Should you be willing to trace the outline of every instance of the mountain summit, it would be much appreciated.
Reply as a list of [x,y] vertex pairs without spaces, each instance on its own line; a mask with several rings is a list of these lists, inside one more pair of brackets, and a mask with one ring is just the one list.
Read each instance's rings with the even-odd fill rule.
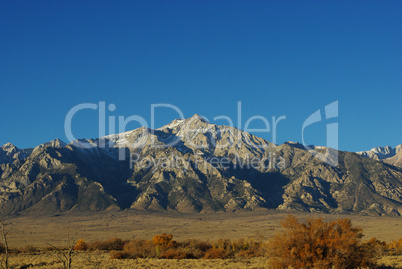
[[393,148],[389,146],[381,147],[377,147],[372,149],[368,151],[365,151],[357,152],[357,154],[362,155],[362,156],[378,160],[381,160],[395,156],[396,154],[402,150],[402,144],[401,144]]
[[[316,158],[300,143],[288,142],[278,146],[263,139],[233,127],[212,124],[197,114],[188,119],[178,119],[155,130],[143,127],[130,131],[94,139],[82,139],[66,144],[58,139],[31,149],[21,150],[8,143],[0,148],[0,213],[5,214],[15,214],[21,212],[36,214],[76,211],[97,211],[117,209],[135,209],[157,211],[173,211],[185,213],[248,210],[267,208],[285,211],[293,210],[313,212],[359,213],[363,214],[400,216],[402,212],[402,169],[350,152],[338,152],[339,164],[335,167]],[[314,147],[318,151],[325,151],[326,147]]]
[[381,147],[377,147],[372,149],[368,151],[364,151],[358,152],[356,153],[358,154],[365,157],[377,160],[380,160],[386,163],[402,168],[402,144],[399,144],[399,145],[394,148],[393,148],[389,146]]

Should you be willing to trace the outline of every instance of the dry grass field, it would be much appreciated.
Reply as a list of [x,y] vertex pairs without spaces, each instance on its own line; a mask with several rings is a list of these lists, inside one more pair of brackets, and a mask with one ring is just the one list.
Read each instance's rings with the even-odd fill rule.
[[[27,245],[42,247],[49,243],[55,245],[63,245],[68,235],[72,236],[77,239],[82,238],[86,241],[101,240],[116,237],[127,239],[141,238],[150,239],[157,234],[166,233],[173,234],[176,240],[194,239],[205,240],[215,240],[221,238],[237,239],[251,237],[257,239],[268,239],[281,229],[280,223],[287,214],[264,210],[263,211],[229,213],[201,214],[152,213],[133,211],[124,211],[93,213],[82,213],[52,216],[19,216],[5,220],[13,226],[9,236],[9,243],[11,247],[19,247]],[[337,215],[302,213],[293,214],[301,220],[310,217],[321,217],[325,220],[329,221],[345,217],[352,219],[353,225],[362,227],[366,239],[373,237],[388,242],[402,237],[402,218],[394,217],[377,217],[354,215]]]
[[[170,260],[164,259],[128,259],[122,260],[114,259],[110,259],[109,254],[104,252],[79,252],[74,255],[72,268],[79,268],[108,269],[113,268],[117,269],[134,268],[192,268],[218,268],[222,269],[237,268],[248,268],[252,269],[263,268],[268,268],[267,263],[267,258],[231,259],[217,259],[213,260],[195,259]],[[56,253],[52,252],[43,252],[45,253],[25,254],[12,255],[10,258],[10,268],[63,268],[61,263],[57,258]],[[378,263],[392,268],[402,268],[402,256],[391,256],[381,258]]]
[[[7,228],[12,229],[8,236],[10,248],[22,248],[29,245],[42,249],[50,245],[65,247],[69,236],[78,239],[82,238],[87,242],[98,240],[103,240],[116,237],[124,239],[145,239],[150,240],[155,235],[165,233],[173,234],[175,240],[197,239],[205,241],[212,241],[222,238],[232,239],[251,238],[262,241],[266,241],[282,230],[281,221],[288,214],[275,211],[238,212],[234,213],[198,214],[154,213],[127,210],[113,212],[64,214],[48,216],[35,216],[23,215],[6,219]],[[73,268],[267,268],[267,258],[260,257],[256,258],[214,259],[209,260],[203,259],[194,260],[190,259],[175,260],[161,259],[110,259],[110,253],[103,251],[91,251],[87,252],[76,252],[74,257]],[[361,227],[367,240],[374,236],[380,240],[389,242],[402,237],[402,219],[395,217],[375,217],[355,215],[335,215],[294,213],[303,222],[305,218],[320,217],[328,221],[346,217],[350,218],[355,226]],[[62,264],[54,251],[45,251],[41,250],[30,253],[10,254],[10,261],[11,268],[62,268]],[[393,268],[402,268],[402,256],[388,256],[380,258],[379,263]]]
[[[233,259],[199,260],[189,259],[177,260],[155,259],[128,259],[122,260],[114,259],[110,259],[108,253],[78,253],[74,258],[72,266],[74,268],[97,268],[101,269],[120,268],[197,268],[266,268],[267,258],[238,259]],[[34,268],[62,268],[62,263],[58,261],[55,253],[43,253],[41,254],[21,254],[11,257],[10,262],[10,266],[31,266]]]

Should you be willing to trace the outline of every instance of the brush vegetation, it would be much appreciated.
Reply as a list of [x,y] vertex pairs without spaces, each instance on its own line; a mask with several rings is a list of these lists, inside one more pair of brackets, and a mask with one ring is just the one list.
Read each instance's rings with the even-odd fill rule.
[[[45,268],[116,268],[139,267],[172,268],[199,268],[203,267],[238,268],[382,268],[402,268],[402,239],[386,242],[373,238],[369,240],[363,240],[363,229],[353,226],[351,220],[347,218],[334,220],[327,222],[320,218],[311,218],[301,223],[295,216],[289,215],[282,222],[282,230],[269,240],[250,238],[236,239],[200,240],[196,239],[176,240],[173,235],[164,233],[156,235],[148,239],[130,239],[112,238],[104,240],[95,240],[88,242],[83,239],[73,240],[75,245],[71,246],[71,240],[67,242],[65,246],[39,248],[29,245],[22,247],[8,249],[9,268],[26,268],[30,267]],[[0,258],[4,261],[6,249],[5,245],[0,243]],[[67,254],[71,261],[68,265],[60,258]]]

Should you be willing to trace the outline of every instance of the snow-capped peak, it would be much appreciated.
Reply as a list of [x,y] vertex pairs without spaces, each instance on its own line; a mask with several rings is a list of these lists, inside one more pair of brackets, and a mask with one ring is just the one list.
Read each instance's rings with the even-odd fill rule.
[[174,120],[170,123],[161,127],[162,128],[158,128],[157,130],[172,129],[173,129],[181,125],[183,125],[186,120],[184,119],[176,119]]
[[372,148],[372,149],[368,151],[364,151],[356,152],[356,153],[365,157],[381,160],[387,158],[389,158],[395,156],[402,148],[402,144],[401,144],[393,148],[390,146],[378,147]]

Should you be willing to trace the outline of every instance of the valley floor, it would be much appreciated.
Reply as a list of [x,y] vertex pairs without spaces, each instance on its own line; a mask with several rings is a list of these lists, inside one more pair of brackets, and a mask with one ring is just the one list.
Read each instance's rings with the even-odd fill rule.
[[[41,216],[23,215],[5,219],[6,227],[10,232],[8,236],[9,246],[13,249],[29,249],[28,245],[37,250],[26,253],[11,253],[9,259],[11,268],[62,268],[62,265],[54,251],[44,251],[49,244],[60,247],[65,247],[68,243],[68,238],[83,239],[87,242],[112,238],[133,239],[143,238],[149,240],[155,235],[164,233],[173,234],[175,240],[196,239],[207,241],[212,241],[221,238],[231,239],[246,238],[253,238],[264,242],[281,230],[281,221],[288,214],[267,210],[248,212],[201,214],[154,213],[127,210],[123,211],[88,213],[79,213]],[[267,268],[268,258],[263,257],[255,258],[215,259],[184,259],[180,260],[158,259],[110,259],[110,252],[94,251],[83,252],[77,251],[74,257],[73,268],[235,268]],[[390,242],[396,239],[402,238],[402,217],[376,217],[356,215],[338,215],[303,213],[294,213],[302,222],[306,218],[321,217],[327,221],[347,217],[352,219],[353,225],[362,227],[366,240],[375,237],[380,240]],[[402,268],[402,256],[387,256],[381,258],[378,263],[394,268]]]
[[[102,240],[116,237],[124,239],[140,238],[149,240],[155,235],[164,233],[173,234],[175,240],[195,239],[204,240],[216,240],[220,238],[236,239],[241,238],[253,238],[261,240],[269,239],[281,229],[281,221],[288,214],[275,211],[263,211],[228,213],[200,214],[154,213],[127,210],[125,211],[65,214],[46,216],[19,216],[11,218],[5,220],[11,230],[8,237],[10,247],[22,247],[28,245],[32,245],[36,247],[44,247],[49,245],[64,246],[67,238],[83,239],[87,242],[95,240]],[[360,226],[367,240],[374,236],[380,240],[389,242],[402,237],[402,217],[377,217],[354,215],[338,215],[303,213],[294,213],[301,221],[308,217],[321,217],[328,221],[345,217],[351,218],[354,226]]]
[[[222,269],[237,268],[267,268],[267,258],[215,259],[211,260],[199,259],[186,259],[178,260],[156,259],[127,259],[123,260],[111,259],[109,253],[93,252],[80,252],[75,254],[73,259],[72,268],[91,268],[95,269],[112,268],[118,269],[135,268],[207,268],[218,268]],[[56,253],[50,252],[44,252],[33,254],[23,254],[11,255],[10,260],[10,264],[11,268],[62,268],[62,264],[57,258]],[[388,266],[388,268],[402,268],[402,256],[390,256],[379,259],[378,264]]]

